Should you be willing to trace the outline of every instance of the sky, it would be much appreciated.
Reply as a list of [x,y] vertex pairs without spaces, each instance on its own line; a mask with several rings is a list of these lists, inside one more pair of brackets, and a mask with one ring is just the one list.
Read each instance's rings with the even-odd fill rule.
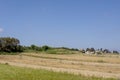
[[0,0],[0,37],[14,37],[19,39],[22,45],[29,45],[34,44],[39,46],[46,45],[52,46],[55,47],[60,47],[65,46],[63,47],[78,48],[86,48],[88,47],[113,49],[118,50],[120,50],[120,0]]

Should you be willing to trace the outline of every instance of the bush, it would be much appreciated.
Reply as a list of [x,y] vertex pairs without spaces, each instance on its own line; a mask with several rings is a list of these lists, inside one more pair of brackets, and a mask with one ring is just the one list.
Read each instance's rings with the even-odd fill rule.
[[46,50],[50,49],[50,47],[46,45],[44,45],[43,47],[42,45],[42,50],[44,51],[48,51]]

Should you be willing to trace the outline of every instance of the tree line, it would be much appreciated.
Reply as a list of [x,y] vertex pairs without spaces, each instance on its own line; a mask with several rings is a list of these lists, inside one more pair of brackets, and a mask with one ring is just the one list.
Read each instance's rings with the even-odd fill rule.
[[39,51],[46,51],[52,49],[63,49],[73,51],[79,51],[79,49],[73,48],[61,47],[51,47],[46,45],[40,46],[38,46],[33,44],[29,46],[23,46],[24,51],[30,50]]
[[119,52],[115,50],[114,50],[111,52],[111,51],[107,49],[104,49],[100,48],[102,49],[97,49],[97,50],[93,48],[79,49],[81,50],[74,48],[61,47],[55,48],[57,47],[51,47],[46,45],[42,46],[38,46],[33,44],[29,46],[24,46],[20,45],[20,40],[16,38],[6,37],[0,37],[0,52],[10,52],[8,53],[13,52],[18,52],[33,51],[46,51],[50,49],[63,49],[71,51],[79,51],[83,53],[88,53],[86,52],[91,53],[99,53],[97,54],[105,53],[112,53],[119,54]]

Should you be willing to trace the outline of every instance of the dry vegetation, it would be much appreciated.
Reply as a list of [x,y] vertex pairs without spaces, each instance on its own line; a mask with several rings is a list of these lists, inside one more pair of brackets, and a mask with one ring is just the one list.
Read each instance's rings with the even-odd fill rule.
[[89,74],[89,76],[106,77],[120,78],[120,56],[118,55],[111,55],[105,56],[107,55],[101,56],[90,55],[74,54],[58,54],[60,55],[56,54],[47,54],[43,53],[39,54],[31,53],[22,53],[22,57],[21,55],[1,55],[0,58],[0,62],[3,63],[7,63],[11,65],[19,66],[24,67],[39,68],[43,69],[56,71],[59,72],[59,71],[72,73],[77,74],[82,74],[88,76]]

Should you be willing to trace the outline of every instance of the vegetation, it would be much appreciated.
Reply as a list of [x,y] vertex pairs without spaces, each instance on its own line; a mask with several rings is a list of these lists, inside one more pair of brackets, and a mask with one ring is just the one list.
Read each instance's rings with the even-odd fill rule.
[[50,49],[46,51],[46,53],[53,54],[72,54],[76,52],[71,50],[59,48],[53,48],[55,49]]
[[22,46],[20,45],[20,41],[19,40],[15,38],[5,37],[1,37],[0,40],[0,52],[10,52],[8,53],[13,52],[22,52]]
[[25,52],[39,52],[37,53],[42,52],[43,52],[51,54],[70,54],[74,52],[75,51],[80,51],[78,49],[70,48],[72,49],[64,47],[60,47],[56,48],[45,45],[43,46],[38,46],[33,44],[30,46],[25,46],[23,47]]
[[1,37],[0,40],[0,54],[6,54],[10,53],[8,54],[12,53],[12,55],[14,51],[14,53],[19,52],[39,52],[37,53],[42,52],[43,52],[51,54],[69,54],[73,53],[77,51],[78,52],[90,54],[100,54],[98,55],[102,54],[106,53],[104,54],[108,53],[119,54],[119,52],[115,50],[112,52],[111,51],[107,49],[104,49],[100,48],[102,49],[97,49],[97,50],[93,48],[88,48],[85,50],[83,49],[81,50],[73,48],[61,47],[56,48],[45,45],[43,46],[38,46],[33,44],[30,46],[22,46],[20,45],[20,41],[19,40],[15,38],[5,37]]
[[87,77],[80,75],[75,75],[66,73],[58,72],[49,71],[40,69],[41,70],[28,68],[23,68],[12,66],[10,66],[10,65],[6,63],[7,64],[0,64],[0,80],[114,80],[116,79],[108,78],[103,78],[91,77]]
[[119,52],[114,50],[113,53],[114,54],[119,54]]

